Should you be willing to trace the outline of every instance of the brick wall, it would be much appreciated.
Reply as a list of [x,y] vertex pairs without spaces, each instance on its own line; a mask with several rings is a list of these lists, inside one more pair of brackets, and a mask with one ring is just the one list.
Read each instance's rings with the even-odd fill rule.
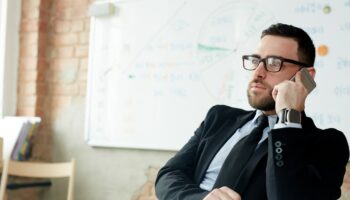
[[48,48],[47,43],[49,21],[48,21],[50,1],[30,0],[22,1],[20,32],[20,46],[19,71],[17,115],[32,116],[38,116],[42,117],[43,121],[41,128],[37,136],[44,139],[35,141],[38,143],[33,150],[33,159],[44,160],[49,159],[50,145],[51,144],[50,135],[47,130],[49,129],[47,117],[48,113],[43,105],[46,105],[48,86],[46,83],[46,74],[49,68],[49,64],[46,56]]
[[88,7],[91,2],[90,0],[24,0],[22,3],[22,15],[20,33],[20,58],[17,115],[34,116],[38,116],[42,117],[43,121],[41,128],[37,136],[41,139],[36,142],[35,148],[33,153],[35,159],[46,160],[50,158],[51,130],[51,125],[57,114],[62,108],[71,103],[72,99],[79,96],[85,96],[86,90],[87,62],[88,56],[89,18],[87,14]]
[[[32,154],[32,160],[42,160],[46,161],[51,159],[52,135],[52,124],[60,110],[71,103],[72,99],[79,97],[85,97],[86,91],[89,27],[90,22],[87,12],[89,6],[92,0],[22,0],[21,18],[20,27],[20,45],[19,72],[17,115],[24,116],[40,116],[42,119],[42,123],[34,141],[35,143]],[[23,192],[10,192],[10,199],[23,199]],[[39,191],[26,196],[27,199],[35,199]],[[28,190],[24,192],[28,194]]]

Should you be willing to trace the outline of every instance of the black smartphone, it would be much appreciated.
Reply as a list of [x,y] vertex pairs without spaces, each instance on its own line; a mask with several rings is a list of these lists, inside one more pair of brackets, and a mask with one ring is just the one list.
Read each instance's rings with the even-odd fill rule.
[[[303,68],[300,70],[301,74],[301,80],[303,84],[307,90],[309,94],[316,86],[316,83],[309,73],[307,69],[305,68]],[[295,81],[295,75],[289,80]]]

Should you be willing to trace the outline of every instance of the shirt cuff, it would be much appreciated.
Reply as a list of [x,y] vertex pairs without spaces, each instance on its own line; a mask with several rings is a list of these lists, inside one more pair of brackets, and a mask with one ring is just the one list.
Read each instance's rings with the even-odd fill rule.
[[275,124],[273,129],[289,128],[297,128],[301,129],[302,128],[301,124],[297,123],[287,123],[285,124],[281,123],[277,123]]

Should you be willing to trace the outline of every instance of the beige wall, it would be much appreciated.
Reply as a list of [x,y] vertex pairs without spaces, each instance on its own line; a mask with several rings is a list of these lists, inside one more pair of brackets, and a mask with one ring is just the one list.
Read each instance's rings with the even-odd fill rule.
[[[20,52],[18,80],[18,94],[17,115],[41,116],[43,120],[40,131],[37,135],[33,152],[33,160],[50,160],[59,161],[68,160],[72,157],[76,158],[77,163],[75,187],[75,200],[128,200],[135,199],[141,191],[153,184],[145,185],[148,175],[153,179],[155,173],[147,175],[149,168],[153,166],[157,168],[172,156],[175,152],[109,148],[93,148],[84,141],[84,126],[87,71],[89,27],[90,22],[87,12],[88,7],[93,0],[23,0],[22,4],[20,40]],[[25,193],[26,199],[35,199],[40,195],[44,199],[54,199],[61,200],[65,198],[65,182],[58,181],[51,187],[29,195]],[[10,192],[14,199],[21,195],[20,191]],[[347,191],[350,187],[344,187]]]

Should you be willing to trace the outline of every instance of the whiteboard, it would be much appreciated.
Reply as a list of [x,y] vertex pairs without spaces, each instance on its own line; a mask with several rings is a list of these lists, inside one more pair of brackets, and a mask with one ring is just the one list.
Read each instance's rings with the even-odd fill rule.
[[123,1],[99,1],[95,3],[109,3],[115,7],[115,13],[105,16],[96,16],[91,18],[90,48],[86,113],[86,141],[93,146],[116,147],[150,149],[177,150],[186,143],[200,124],[209,108],[216,104],[222,104],[249,109],[246,94],[249,72],[243,70],[241,56],[254,51],[262,30],[273,23],[281,22],[301,27],[311,35],[317,49],[323,45],[328,48],[328,53],[317,57],[315,66],[317,71],[316,76],[317,87],[306,100],[306,115],[313,117],[317,125],[322,128],[335,127],[344,132],[350,138],[349,118],[350,82],[349,78],[350,70],[350,0],[331,1],[327,0],[291,0],[287,1],[273,0],[256,1],[246,0],[125,0]]

